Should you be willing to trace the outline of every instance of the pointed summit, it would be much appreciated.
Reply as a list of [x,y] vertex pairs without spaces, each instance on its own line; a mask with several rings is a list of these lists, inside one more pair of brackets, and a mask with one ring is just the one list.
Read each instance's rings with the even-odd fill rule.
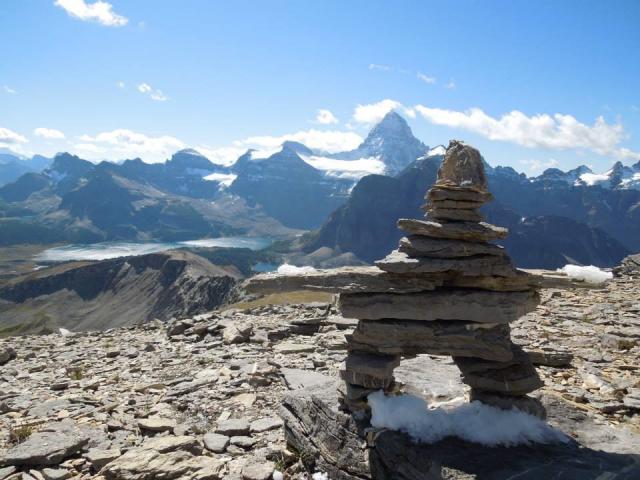
[[351,160],[374,157],[382,161],[385,165],[385,173],[392,176],[397,174],[419,157],[424,155],[430,149],[413,135],[412,131],[405,119],[395,111],[390,111],[379,123],[374,126],[362,144],[355,150],[332,155],[333,158],[347,159]]
[[365,142],[366,144],[368,139],[373,138],[373,139],[388,136],[393,136],[409,138],[413,138],[413,134],[408,124],[404,118],[395,111],[389,111],[378,124],[376,124],[370,132]]

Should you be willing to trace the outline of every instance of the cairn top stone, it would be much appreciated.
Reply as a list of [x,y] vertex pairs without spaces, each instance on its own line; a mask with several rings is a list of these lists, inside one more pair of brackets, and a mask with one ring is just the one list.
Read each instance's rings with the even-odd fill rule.
[[458,140],[451,140],[446,151],[445,157],[438,171],[436,187],[462,187],[484,192],[488,192],[488,186],[484,170],[483,160],[478,150]]

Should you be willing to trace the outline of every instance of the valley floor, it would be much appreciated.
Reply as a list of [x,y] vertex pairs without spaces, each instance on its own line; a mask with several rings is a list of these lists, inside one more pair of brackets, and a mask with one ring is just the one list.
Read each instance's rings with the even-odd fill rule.
[[[156,323],[107,331],[0,339],[0,360],[9,347],[18,355],[0,369],[0,466],[0,479],[104,478],[109,479],[181,478],[268,479],[274,471],[287,469],[288,478],[303,478],[296,455],[286,450],[278,409],[285,392],[336,374],[345,353],[344,335],[354,324],[336,315],[330,303],[300,305],[265,305],[210,313],[167,325]],[[544,291],[540,308],[514,324],[512,337],[532,354],[545,385],[540,394],[567,402],[613,434],[591,447],[624,453],[640,453],[640,280],[627,277],[613,280],[602,290]],[[416,376],[427,375],[418,358],[402,364],[397,377],[411,390],[428,394],[429,382],[416,382]]]

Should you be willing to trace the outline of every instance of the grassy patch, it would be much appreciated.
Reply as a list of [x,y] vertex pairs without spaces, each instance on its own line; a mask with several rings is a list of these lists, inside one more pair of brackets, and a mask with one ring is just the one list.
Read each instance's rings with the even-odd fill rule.
[[27,425],[9,429],[9,442],[12,444],[18,444],[23,442],[29,438],[33,432],[33,427]]

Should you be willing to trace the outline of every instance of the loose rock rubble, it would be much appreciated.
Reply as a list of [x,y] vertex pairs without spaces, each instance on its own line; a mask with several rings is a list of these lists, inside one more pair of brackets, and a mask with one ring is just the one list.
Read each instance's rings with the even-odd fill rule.
[[[287,478],[302,478],[303,462],[285,444],[279,410],[286,391],[324,382],[329,377],[336,378],[346,352],[345,334],[354,331],[353,322],[342,318],[327,304],[271,306],[242,311],[215,312],[168,324],[157,323],[106,331],[0,339],[0,351],[11,346],[18,355],[0,369],[0,479],[133,478],[269,478],[273,470],[286,470]],[[615,278],[601,290],[542,290],[542,301],[538,309],[512,324],[512,339],[529,352],[545,384],[541,394],[555,396],[578,406],[592,421],[628,432],[637,443],[640,436],[640,382],[638,373],[640,352],[640,276]],[[254,330],[248,342],[226,345],[222,336],[225,323],[252,324]],[[422,376],[419,356],[409,368],[397,367],[395,376],[413,393],[425,393],[425,386],[411,384]],[[252,444],[217,431],[229,419],[248,425],[235,435],[256,441]],[[140,429],[140,420],[159,419],[175,427],[159,432]],[[300,345],[303,352],[281,353],[274,347]],[[37,435],[55,435],[55,442],[40,442]],[[300,334],[299,325],[305,321],[315,326]],[[446,378],[435,378],[434,383],[446,387]],[[628,451],[638,450],[640,444],[627,443]],[[115,350],[122,354],[109,358],[107,352]],[[134,349],[138,356],[128,357],[125,353]],[[446,375],[455,375],[455,368],[448,368]],[[610,441],[606,448],[622,448]],[[432,369],[423,376],[435,376]]]
[[[285,449],[281,420],[277,413],[288,383],[306,385],[308,375],[334,375],[345,353],[334,346],[344,344],[343,332],[331,321],[332,305],[320,303],[294,306],[268,306],[245,311],[214,312],[165,324],[160,322],[106,331],[0,339],[0,353],[11,349],[16,352],[0,371],[0,479],[83,478],[125,479],[264,479],[271,477],[276,468],[284,469],[292,454]],[[225,333],[232,327],[242,334],[242,339],[230,341]]]

